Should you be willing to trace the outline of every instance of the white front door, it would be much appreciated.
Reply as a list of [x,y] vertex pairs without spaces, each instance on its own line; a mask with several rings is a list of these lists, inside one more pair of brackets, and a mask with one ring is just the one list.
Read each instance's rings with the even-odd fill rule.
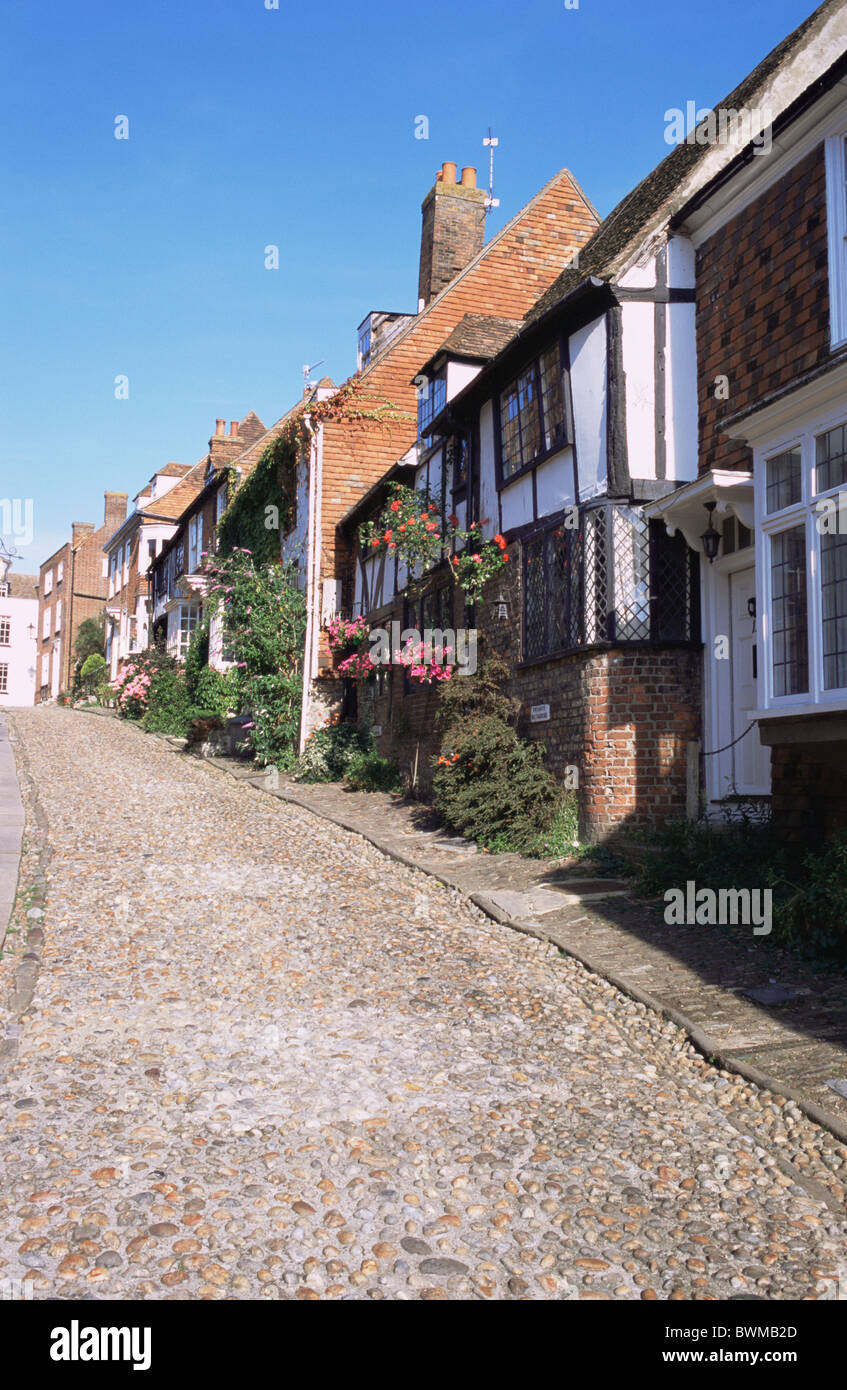
[[761,647],[755,610],[755,570],[753,566],[730,575],[731,653],[731,740],[740,739],[731,750],[732,766],[730,794],[743,795],[767,795],[770,791],[770,751],[762,746],[757,726],[750,731],[750,716],[758,707],[758,667]]

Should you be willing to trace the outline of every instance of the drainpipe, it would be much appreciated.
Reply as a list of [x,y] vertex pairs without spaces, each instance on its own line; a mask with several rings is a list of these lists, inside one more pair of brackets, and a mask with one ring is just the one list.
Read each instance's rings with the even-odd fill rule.
[[299,753],[303,751],[306,741],[311,700],[311,683],[319,637],[320,625],[315,616],[315,607],[319,581],[319,560],[322,453],[322,430],[313,431],[310,417],[306,415],[304,421],[310,440],[308,465],[309,475],[308,500],[306,600],[307,616],[303,663],[301,713],[299,736]]

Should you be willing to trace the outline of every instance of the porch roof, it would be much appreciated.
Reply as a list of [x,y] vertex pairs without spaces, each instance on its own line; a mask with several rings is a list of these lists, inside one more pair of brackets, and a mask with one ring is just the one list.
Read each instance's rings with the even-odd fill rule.
[[705,510],[705,503],[716,502],[715,513],[718,517],[733,513],[747,529],[752,531],[754,526],[754,486],[752,473],[740,470],[712,470],[643,508],[644,514],[652,520],[663,520],[671,537],[680,530],[691,549],[701,551],[701,537],[708,525],[708,514]]

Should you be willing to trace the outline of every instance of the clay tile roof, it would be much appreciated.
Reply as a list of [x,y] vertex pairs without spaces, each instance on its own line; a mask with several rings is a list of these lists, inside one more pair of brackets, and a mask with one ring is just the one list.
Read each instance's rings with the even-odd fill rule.
[[38,576],[9,572],[6,581],[9,585],[9,597],[15,599],[37,599],[37,592]]
[[182,480],[161,497],[153,499],[140,509],[143,513],[174,520],[178,519],[190,504],[202,490],[205,469],[204,460],[194,466]]
[[157,476],[171,476],[182,477],[190,471],[192,466],[173,462],[169,462],[164,466],[156,470]]
[[[532,323],[566,297],[570,291],[589,277],[610,279],[623,253],[646,229],[649,222],[666,206],[668,217],[678,210],[673,195],[679,194],[698,164],[713,151],[714,144],[684,143],[675,146],[663,161],[623,199],[604,220],[579,252],[579,269],[567,267],[538,300],[526,316],[526,324]],[[774,49],[714,110],[755,107],[755,98],[765,82],[784,65],[812,30],[821,28],[828,19],[843,6],[844,0],[826,0]]]
[[520,327],[522,321],[501,317],[467,313],[440,347],[439,353],[470,356],[488,359],[495,356]]

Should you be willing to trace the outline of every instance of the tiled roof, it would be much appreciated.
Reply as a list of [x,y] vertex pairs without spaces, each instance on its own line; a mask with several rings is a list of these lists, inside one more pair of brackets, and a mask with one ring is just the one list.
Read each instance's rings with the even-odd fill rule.
[[9,597],[13,599],[37,599],[37,592],[38,576],[11,572],[7,576],[6,581],[9,585]]
[[157,476],[172,476],[181,477],[191,471],[192,465],[181,464],[174,462],[170,462],[156,470]]
[[470,356],[486,359],[493,357],[520,328],[522,320],[496,316],[467,313],[440,347],[439,353]]
[[[684,142],[675,146],[663,161],[623,199],[604,220],[580,252],[578,268],[567,267],[534,305],[526,317],[527,324],[533,322],[557,304],[588,277],[611,279],[628,249],[635,250],[639,239],[653,219],[665,211],[669,219],[691,196],[691,176],[700,162],[714,152],[714,144]],[[767,81],[785,64],[806,37],[844,6],[844,0],[826,0],[811,15],[779,44],[715,109],[736,110],[755,108],[757,95]],[[738,152],[727,148],[727,163]],[[833,61],[841,55],[833,52]]]

